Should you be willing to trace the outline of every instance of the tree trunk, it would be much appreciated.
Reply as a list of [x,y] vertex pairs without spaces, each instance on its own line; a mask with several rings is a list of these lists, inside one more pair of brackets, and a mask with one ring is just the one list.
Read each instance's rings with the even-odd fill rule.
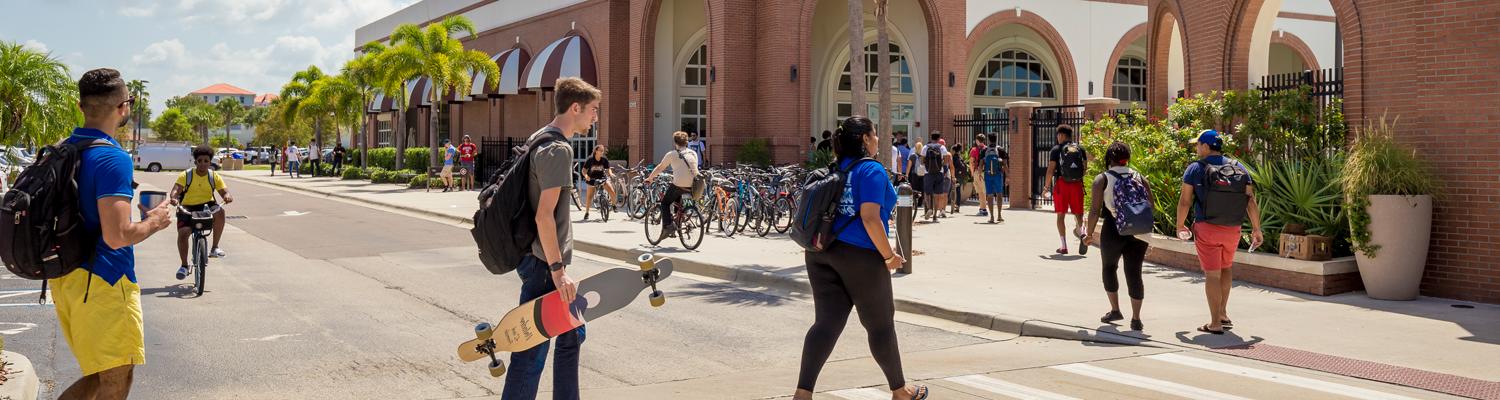
[[429,142],[429,168],[436,166],[440,166],[438,154],[439,150],[438,136],[439,116],[439,107],[441,106],[440,95],[441,89],[432,91],[433,97],[429,111],[429,130],[428,134]]
[[852,0],[848,2],[849,8],[849,41],[850,53],[849,57],[851,106],[851,115],[863,115],[868,113],[864,96],[867,89],[865,79],[865,58],[863,36],[863,0]]
[[875,0],[876,10],[878,61],[878,81],[879,99],[878,110],[879,144],[876,157],[877,161],[884,163],[889,160],[894,130],[892,124],[891,108],[892,99],[888,23],[888,8],[889,0]]
[[402,170],[404,167],[404,152],[406,145],[406,140],[407,132],[404,119],[405,109],[404,103],[395,116],[396,123],[393,127],[393,136],[395,136],[396,148],[396,153],[394,166],[396,170]]
[[[368,144],[369,140],[369,127],[372,118],[376,118],[377,116],[365,112],[365,119],[361,125],[359,130],[360,134],[359,140],[360,144],[360,159],[359,164],[361,169],[365,169],[368,168],[366,157],[369,150]],[[368,104],[370,103],[369,99],[364,98],[361,104]]]

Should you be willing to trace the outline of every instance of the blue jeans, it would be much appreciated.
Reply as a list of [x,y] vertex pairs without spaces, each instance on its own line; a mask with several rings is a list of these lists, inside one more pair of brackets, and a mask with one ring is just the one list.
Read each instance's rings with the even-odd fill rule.
[[[502,400],[528,400],[536,398],[540,379],[546,362],[546,357],[551,343],[550,340],[524,352],[512,353],[502,396]],[[584,325],[576,329],[553,338],[557,343],[557,353],[555,357],[553,392],[553,399],[580,399],[578,377],[580,348],[586,337]],[[521,262],[515,271],[522,280],[519,303],[524,303],[556,290],[546,262],[528,254]]]

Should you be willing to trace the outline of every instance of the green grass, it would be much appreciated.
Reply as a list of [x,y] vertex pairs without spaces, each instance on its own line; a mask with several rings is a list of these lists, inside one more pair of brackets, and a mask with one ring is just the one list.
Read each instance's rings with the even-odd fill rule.
[[271,166],[271,165],[267,164],[262,165],[248,165],[244,166],[244,170],[261,171],[269,171]]

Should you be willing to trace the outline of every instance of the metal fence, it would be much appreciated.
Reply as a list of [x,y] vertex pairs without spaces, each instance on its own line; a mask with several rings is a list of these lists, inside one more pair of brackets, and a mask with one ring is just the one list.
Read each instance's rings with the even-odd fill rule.
[[1078,129],[1086,120],[1084,113],[1084,106],[1080,105],[1038,107],[1033,110],[1031,119],[1033,150],[1033,162],[1031,174],[1033,182],[1032,186],[1031,201],[1037,208],[1052,204],[1052,198],[1043,195],[1043,189],[1046,185],[1048,177],[1046,175],[1051,149],[1058,144],[1056,138],[1057,127],[1065,124],[1071,126],[1074,132],[1073,140],[1078,141]]
[[[1011,150],[1011,129],[1015,126],[1008,110],[1001,110],[997,113],[987,113],[954,115],[953,120],[953,125],[960,130],[959,134],[964,138],[966,146],[972,146],[979,135],[985,135],[989,146],[999,146],[1007,155]],[[965,193],[966,197],[958,201],[978,201],[978,192],[971,194]],[[980,160],[969,160],[970,165],[977,164]],[[1000,191],[1008,194],[1008,185]],[[1004,206],[1006,197],[1002,197],[1000,204]],[[983,179],[983,176],[977,176],[972,179]]]
[[1257,88],[1261,91],[1263,96],[1270,96],[1279,92],[1300,90],[1301,86],[1308,86],[1319,111],[1325,109],[1332,99],[1342,99],[1344,91],[1344,68],[1331,68],[1319,70],[1309,70],[1301,72],[1271,75],[1263,76]]

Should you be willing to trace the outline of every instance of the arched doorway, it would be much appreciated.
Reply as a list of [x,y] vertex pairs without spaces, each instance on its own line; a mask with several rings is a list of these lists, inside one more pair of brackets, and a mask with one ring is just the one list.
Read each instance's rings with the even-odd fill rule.
[[968,100],[971,109],[966,111],[978,114],[997,114],[1009,101],[1033,101],[1048,105],[1077,104],[1080,95],[1075,63],[1068,45],[1052,25],[1040,16],[1029,11],[1022,11],[1018,14],[1007,10],[991,15],[977,25],[968,38],[969,54],[966,73]]
[[[1363,104],[1362,67],[1362,29],[1358,7],[1353,0],[1301,1],[1267,0],[1246,0],[1238,3],[1235,11],[1239,17],[1236,25],[1230,27],[1228,44],[1231,48],[1225,67],[1227,88],[1247,88],[1259,83],[1260,77],[1271,73],[1273,68],[1273,52],[1280,49],[1281,68],[1288,69],[1292,52],[1302,59],[1305,69],[1328,68],[1342,68],[1345,119],[1352,122],[1362,119]],[[1250,40],[1239,40],[1247,35]]]
[[1149,90],[1148,39],[1147,34],[1148,26],[1145,22],[1134,27],[1122,36],[1105,65],[1102,92],[1105,97],[1119,99],[1122,107],[1146,107]]
[[1151,5],[1152,15],[1149,22],[1148,45],[1147,73],[1148,79],[1147,101],[1153,113],[1164,114],[1168,106],[1176,102],[1177,98],[1187,96],[1191,89],[1187,86],[1191,69],[1189,63],[1191,59],[1187,53],[1185,28],[1178,17],[1181,10],[1175,7],[1175,2],[1160,0]]
[[[639,95],[638,122],[632,122],[632,127],[639,127],[638,136],[631,138],[632,154],[654,160],[672,149],[672,132],[683,130],[708,135],[709,105],[712,61],[710,62],[712,43],[710,36],[708,0],[660,0],[645,3],[644,18],[636,61],[639,75],[631,80],[631,91]],[[636,152],[636,145],[645,151]]]
[[[835,129],[838,117],[850,114],[866,114],[878,122],[877,60],[879,61],[873,0],[864,0],[864,42],[867,92],[865,110],[856,110],[849,104],[850,92],[845,78],[850,56],[848,12],[849,3],[845,0],[822,0],[808,3],[803,10],[806,17],[803,28],[809,44],[807,51],[808,108],[806,135],[821,139],[821,131]],[[947,118],[936,114],[934,102],[941,102],[939,80],[932,75],[935,65],[942,62],[934,43],[941,37],[940,28],[932,26],[929,0],[891,1],[888,6],[888,29],[891,57],[888,61],[892,80],[892,106],[890,110],[893,130],[924,131],[940,126],[933,118]]]
[[[830,75],[821,80],[831,86],[824,89],[819,103],[825,105],[832,104],[831,108],[827,107],[821,108],[823,114],[832,111],[832,115],[824,115],[825,126],[837,126],[842,120],[854,115],[864,115],[878,122],[878,65],[879,59],[878,45],[873,39],[865,41],[870,44],[864,47],[866,110],[853,110],[850,59],[847,49],[843,50],[833,65],[843,65],[842,69],[837,71],[829,69]],[[892,98],[890,111],[892,125],[890,132],[897,134],[909,134],[916,130],[917,106],[920,102],[914,71],[902,45],[894,39],[888,46],[889,55],[888,59]],[[867,36],[874,36],[873,30]]]

